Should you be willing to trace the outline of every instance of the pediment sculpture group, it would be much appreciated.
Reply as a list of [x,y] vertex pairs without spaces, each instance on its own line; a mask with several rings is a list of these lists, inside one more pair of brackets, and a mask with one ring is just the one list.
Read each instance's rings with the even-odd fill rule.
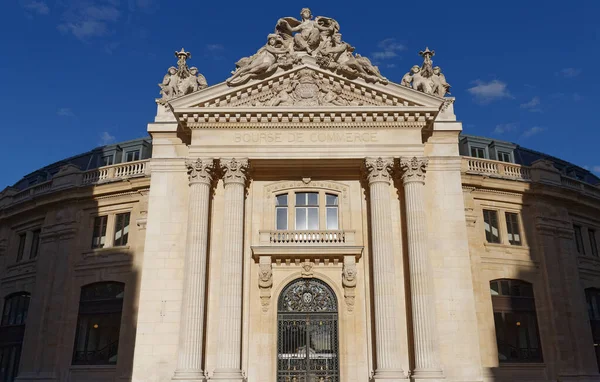
[[[355,48],[342,40],[339,23],[334,19],[322,16],[313,17],[310,9],[302,8],[300,21],[293,17],[285,17],[278,20],[274,32],[267,36],[267,43],[251,56],[240,59],[236,64],[236,68],[226,83],[230,86],[240,85],[252,79],[259,79],[268,77],[278,69],[288,70],[301,64],[303,57],[312,56],[320,67],[350,79],[361,78],[370,83],[380,83],[386,85],[388,81],[368,58],[354,52]],[[183,50],[174,53],[178,59],[178,67],[170,67],[160,86],[162,98],[156,101],[165,105],[169,100],[207,87],[206,80],[195,67],[188,68],[186,61],[191,55]],[[427,49],[419,53],[424,59],[421,67],[415,65],[402,79],[400,84],[428,94],[443,97],[449,93],[450,86],[447,82],[439,67],[433,67],[431,58],[436,53]],[[286,103],[285,95],[283,90],[273,102]],[[333,99],[337,89],[329,95]],[[346,104],[339,98],[337,102]]]

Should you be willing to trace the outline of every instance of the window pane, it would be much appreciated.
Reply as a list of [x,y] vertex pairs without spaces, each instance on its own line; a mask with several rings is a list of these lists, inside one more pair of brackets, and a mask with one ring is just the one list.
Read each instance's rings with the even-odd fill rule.
[[498,154],[498,160],[505,162],[511,162],[511,157],[510,153],[506,152],[499,151]]
[[92,248],[103,248],[105,243],[106,236],[106,232],[107,216],[99,216],[94,218],[94,226],[92,242]]
[[308,229],[311,230],[318,230],[319,228],[319,223],[318,208],[308,208]]
[[499,295],[498,282],[494,282],[496,281],[490,283],[491,296],[492,295]]
[[281,194],[283,195],[278,195],[276,198],[276,206],[287,206],[288,204],[288,195],[286,194]]
[[276,210],[276,229],[279,230],[287,230],[287,221],[288,217],[287,210],[288,212],[287,207],[277,207]]
[[336,207],[327,207],[327,229],[335,230],[339,229],[338,226],[338,208]]
[[0,323],[0,326],[21,325],[25,324],[26,319],[29,306],[30,299],[30,295],[25,292],[19,292],[21,293],[10,295],[5,299],[4,304],[2,319]]
[[338,204],[338,195],[326,194],[326,205],[329,206],[337,206]]
[[506,212],[505,214],[507,225],[508,239],[511,245],[522,245],[521,241],[519,227],[518,218],[518,214]]
[[20,262],[23,258],[25,245],[26,239],[26,235],[27,234],[23,233],[19,235],[19,242],[17,256],[17,260],[15,261]]
[[598,251],[596,239],[596,231],[592,229],[589,229],[588,232],[589,239],[592,252],[592,255],[597,256],[598,256]]
[[116,215],[115,236],[114,240],[115,246],[122,246],[127,244],[128,240],[129,225],[130,217],[130,213],[125,213]]
[[584,255],[585,253],[582,236],[582,230],[580,226],[576,225],[573,226],[574,230],[575,240],[576,244],[576,248],[578,253]]
[[112,155],[110,156],[106,156],[102,158],[102,166],[108,166],[113,164],[113,157]]
[[318,193],[308,193],[308,205],[314,206],[318,206],[319,204],[318,197]]
[[33,230],[32,244],[30,252],[30,259],[33,259],[37,257],[39,252],[40,235],[41,231],[39,230],[35,230],[34,232]]
[[296,208],[296,229],[299,230],[304,230],[308,229],[307,222],[307,211],[306,213],[307,208],[303,207],[299,207],[301,208]]
[[296,193],[296,206],[303,206],[307,205],[307,193]]
[[490,243],[500,243],[499,233],[498,226],[498,222],[497,211],[491,210],[483,210],[484,220],[484,224],[486,235],[486,240]]

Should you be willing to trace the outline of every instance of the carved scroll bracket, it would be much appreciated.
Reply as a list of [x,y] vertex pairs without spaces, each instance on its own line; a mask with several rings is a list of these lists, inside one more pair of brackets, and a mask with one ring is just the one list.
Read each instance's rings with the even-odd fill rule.
[[344,295],[346,303],[347,309],[350,313],[354,310],[355,300],[355,294],[357,282],[357,270],[356,261],[354,256],[345,256],[344,259],[342,274],[342,284],[344,288]]
[[272,264],[270,256],[260,256],[259,261],[259,277],[258,284],[260,292],[260,296],[261,304],[263,312],[267,312],[269,308],[270,304],[271,296],[271,292],[273,283]]

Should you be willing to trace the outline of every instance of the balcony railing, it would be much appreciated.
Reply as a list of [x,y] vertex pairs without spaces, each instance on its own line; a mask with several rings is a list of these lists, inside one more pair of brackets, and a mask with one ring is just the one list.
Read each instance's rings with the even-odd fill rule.
[[462,164],[462,168],[463,172],[493,176],[522,180],[530,180],[531,178],[530,168],[525,166],[509,163],[484,159],[468,157],[463,157]]
[[129,162],[108,166],[102,167],[84,172],[82,183],[85,185],[105,182],[108,181],[117,180],[146,175],[148,160],[140,160],[142,161]]
[[333,230],[311,230],[307,231],[277,230],[271,231],[261,231],[259,232],[261,244],[276,245],[342,245],[346,244],[353,245],[355,231]]

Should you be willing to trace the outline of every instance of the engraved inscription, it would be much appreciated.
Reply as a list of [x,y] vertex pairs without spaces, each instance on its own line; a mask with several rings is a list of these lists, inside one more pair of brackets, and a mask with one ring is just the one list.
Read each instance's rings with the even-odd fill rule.
[[247,144],[298,143],[309,143],[348,144],[357,144],[374,143],[378,142],[378,132],[351,132],[329,131],[316,131],[314,132],[245,132],[235,133],[234,138],[234,143]]

